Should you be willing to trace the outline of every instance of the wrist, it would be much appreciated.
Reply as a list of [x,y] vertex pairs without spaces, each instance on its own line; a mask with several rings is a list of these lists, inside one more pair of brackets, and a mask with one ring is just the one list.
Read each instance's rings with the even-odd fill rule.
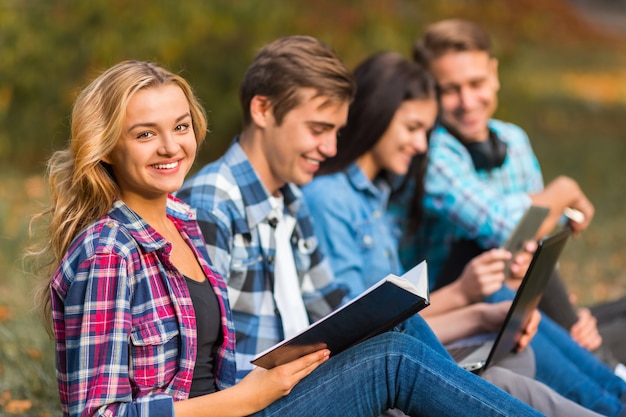
[[470,296],[468,291],[463,287],[462,277],[452,283],[448,285],[450,294],[448,298],[453,300],[454,307],[458,308],[473,304],[473,301]]
[[564,192],[564,194],[569,195],[573,201],[578,200],[582,194],[582,191],[579,186],[577,182],[573,179],[569,177],[565,176],[559,176],[557,179],[559,186]]
[[473,305],[476,309],[478,317],[479,326],[480,330],[478,331],[485,333],[489,333],[493,331],[492,324],[492,314],[493,304],[482,302],[480,302]]

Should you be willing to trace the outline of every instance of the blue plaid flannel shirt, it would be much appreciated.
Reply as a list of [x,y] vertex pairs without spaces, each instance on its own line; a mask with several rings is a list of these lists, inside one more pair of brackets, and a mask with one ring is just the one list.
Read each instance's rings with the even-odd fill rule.
[[[226,278],[236,334],[237,379],[243,378],[252,368],[250,361],[256,354],[283,340],[282,323],[273,298],[273,282],[275,247],[274,232],[267,218],[272,209],[267,189],[263,185],[236,139],[221,159],[204,166],[199,172],[187,180],[176,195],[196,209],[197,219],[207,244],[207,249],[214,269]],[[313,230],[312,221],[299,189],[291,183],[281,189],[285,203],[285,215],[296,217],[296,225],[291,241],[302,294],[310,320],[314,321],[330,313],[343,297],[342,288],[333,281],[332,271],[327,259],[323,257]]]
[[[429,148],[429,161],[425,178],[424,221],[417,234],[407,242],[403,242],[400,253],[402,262],[407,268],[424,259],[428,261],[429,277],[436,279],[454,241],[460,239],[476,240],[483,248],[499,247],[503,244],[531,202],[528,195],[543,190],[543,183],[541,169],[525,132],[516,125],[492,119],[488,125],[507,146],[507,157],[501,167],[488,171],[484,170],[476,171],[469,153],[463,145],[442,126],[437,126],[430,137]],[[395,215],[401,217],[406,206],[394,203]]]

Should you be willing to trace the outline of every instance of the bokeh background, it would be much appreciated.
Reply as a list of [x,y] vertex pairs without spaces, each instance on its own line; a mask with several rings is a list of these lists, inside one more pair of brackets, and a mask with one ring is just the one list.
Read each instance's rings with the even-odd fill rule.
[[0,415],[60,416],[54,373],[54,347],[33,312],[32,289],[34,280],[22,258],[28,242],[29,217],[43,206],[47,197],[43,175],[46,157],[67,142],[71,105],[77,90],[105,68],[123,59],[151,60],[181,74],[191,82],[209,112],[211,134],[200,152],[197,166],[219,157],[241,125],[237,98],[238,84],[249,62],[261,46],[279,36],[300,33],[314,35],[332,46],[351,69],[372,52],[388,49],[409,55],[410,46],[429,22],[448,17],[465,17],[481,23],[492,33],[502,84],[498,117],[514,122],[527,129],[547,181],[562,173],[577,179],[596,206],[597,216],[584,236],[569,243],[561,262],[567,282],[581,305],[613,299],[626,294],[626,221],[624,214],[626,179],[626,0],[435,0],[190,0],[178,1],[156,0],[0,0]]

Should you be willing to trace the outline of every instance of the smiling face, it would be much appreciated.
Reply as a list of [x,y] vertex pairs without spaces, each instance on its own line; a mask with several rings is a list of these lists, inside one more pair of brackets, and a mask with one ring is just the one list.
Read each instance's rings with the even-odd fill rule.
[[112,152],[104,161],[110,165],[121,192],[121,199],[130,206],[141,204],[157,199],[165,199],[169,193],[177,191],[183,183],[185,176],[193,164],[197,147],[188,100],[180,87],[174,84],[142,89],[134,94],[128,104],[122,134]]
[[487,140],[488,136],[488,122],[497,108],[497,93],[499,89],[499,84],[497,72],[497,61],[486,52],[476,51],[449,52],[431,61],[430,69],[438,84],[441,110],[441,119],[444,125],[452,129],[464,142],[468,143]]
[[328,97],[316,95],[316,90],[305,88],[300,91],[301,97],[300,104],[285,114],[279,126],[274,119],[271,106],[267,100],[258,96],[253,99],[252,107],[261,108],[259,111],[253,110],[254,123],[262,130],[261,152],[253,152],[248,154],[250,161],[270,193],[274,194],[283,186],[288,183],[303,185],[311,181],[323,160],[336,154],[337,130],[346,123],[349,102],[329,101]]
[[357,161],[358,165],[368,178],[373,179],[383,170],[399,175],[406,174],[412,159],[416,155],[427,151],[427,134],[434,124],[437,113],[437,104],[435,99],[413,99],[404,101],[397,109],[392,120],[381,138],[376,143],[373,148],[362,155]]

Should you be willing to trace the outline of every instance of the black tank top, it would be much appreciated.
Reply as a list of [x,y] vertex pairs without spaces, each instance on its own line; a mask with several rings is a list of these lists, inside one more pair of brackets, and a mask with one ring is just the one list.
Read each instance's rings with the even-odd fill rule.
[[220,311],[217,298],[210,283],[206,278],[202,283],[186,277],[185,278],[196,315],[197,339],[197,351],[196,362],[189,396],[190,398],[210,393],[217,391],[213,370],[214,368],[214,353],[221,340],[220,319]]

